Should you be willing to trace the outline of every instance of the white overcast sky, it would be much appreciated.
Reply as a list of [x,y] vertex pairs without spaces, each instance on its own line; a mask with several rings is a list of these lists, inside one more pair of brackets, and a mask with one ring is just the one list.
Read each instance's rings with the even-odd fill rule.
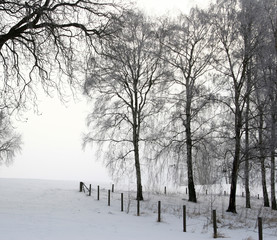
[[[15,123],[18,132],[22,133],[24,143],[22,151],[20,155],[16,156],[14,163],[8,167],[4,165],[0,166],[0,178],[27,178],[48,179],[79,180],[99,182],[111,182],[107,172],[100,162],[98,162],[91,148],[87,147],[85,151],[82,150],[82,133],[86,131],[85,119],[88,113],[89,108],[86,104],[86,100],[75,103],[73,101],[65,106],[57,99],[53,99],[42,96],[39,105],[39,110],[41,114],[37,115],[32,110],[23,115],[28,120],[25,122],[19,122]],[[209,1],[205,0],[138,0],[138,6],[143,9],[149,14],[159,15],[170,14],[176,14],[180,11],[188,13],[190,8],[197,3],[202,6],[207,6]]]

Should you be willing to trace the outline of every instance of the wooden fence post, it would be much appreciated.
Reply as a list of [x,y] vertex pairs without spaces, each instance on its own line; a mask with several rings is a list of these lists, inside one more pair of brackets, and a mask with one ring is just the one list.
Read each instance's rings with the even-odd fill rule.
[[110,190],[108,190],[108,206],[110,206]]
[[89,196],[91,196],[91,188],[92,190],[91,185],[90,183],[89,190]]
[[206,188],[206,196],[208,194],[208,190]]
[[165,185],[164,190],[164,191],[165,196],[167,194],[167,190]]
[[83,182],[80,182],[79,192],[82,192],[83,188]]
[[140,202],[141,201],[137,200],[137,216],[140,216]]
[[121,193],[121,210],[123,213],[123,193]]
[[97,189],[97,200],[101,199],[100,198],[100,188],[98,184]]
[[161,201],[158,201],[158,222],[161,222]]
[[213,227],[214,233],[213,237],[216,238],[217,238],[217,230],[216,215],[216,210],[213,210],[212,214],[213,218]]
[[186,205],[183,205],[183,232],[186,232]]
[[186,189],[186,195],[187,193],[187,187]]
[[258,217],[258,230],[259,240],[263,240],[263,231],[262,222],[262,218],[260,217]]
[[114,184],[112,184],[112,192],[114,192]]

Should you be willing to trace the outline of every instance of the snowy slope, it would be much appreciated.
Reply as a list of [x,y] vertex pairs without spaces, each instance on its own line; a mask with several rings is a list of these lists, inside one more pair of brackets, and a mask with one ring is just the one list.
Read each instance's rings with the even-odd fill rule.
[[[206,196],[199,196],[200,203],[196,204],[189,203],[182,199],[183,195],[170,193],[169,195],[145,193],[145,201],[141,203],[141,216],[136,216],[136,203],[133,192],[124,192],[124,212],[120,211],[120,191],[116,189],[115,193],[111,193],[111,206],[107,206],[107,190],[109,186],[101,187],[100,201],[96,201],[96,194],[95,185],[91,196],[78,192],[79,182],[39,180],[7,179],[0,179],[0,240],[84,240],[88,239],[139,240],[157,239],[161,240],[176,239],[188,239],[193,240],[212,239],[213,231],[210,219],[210,208],[218,208],[218,232],[225,238],[237,240],[242,239],[258,239],[256,224],[256,214],[265,214],[269,221],[265,220],[264,239],[277,239],[277,213],[265,210],[260,207],[261,202],[257,202],[254,210],[245,211],[240,208],[241,212],[237,215],[225,214],[225,201],[222,197]],[[186,204],[188,210],[187,227],[187,233],[182,232],[182,204]],[[162,223],[157,222],[157,200],[162,200]]]

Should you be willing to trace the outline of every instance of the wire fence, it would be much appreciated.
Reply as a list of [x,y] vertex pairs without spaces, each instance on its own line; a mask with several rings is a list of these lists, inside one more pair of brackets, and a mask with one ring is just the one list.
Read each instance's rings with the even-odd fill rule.
[[[213,229],[213,238],[224,237],[223,232],[225,228],[231,229],[246,228],[257,233],[259,240],[262,240],[264,235],[277,236],[277,231],[276,227],[277,219],[277,211],[274,211],[261,205],[262,199],[255,197],[256,201],[253,205],[252,209],[242,207],[243,199],[245,199],[243,194],[237,197],[239,203],[237,207],[238,214],[227,213],[226,210],[228,199],[226,192],[215,194],[207,190],[197,193],[198,203],[192,203],[187,201],[187,191],[180,193],[168,192],[166,186],[162,192],[154,193],[150,191],[144,192],[145,201],[136,201],[136,191],[114,191],[114,184],[111,185],[111,189],[102,188],[98,185],[93,189],[91,183],[87,186],[84,182],[80,182],[80,192],[84,192],[88,196],[92,196],[100,202],[100,192],[103,201],[107,201],[107,206],[117,205],[119,211],[139,216],[144,215],[156,215],[156,221],[160,222],[164,221],[163,214],[172,215],[180,219],[180,226],[182,226],[182,231],[186,232],[188,228],[199,228],[199,222],[202,223],[202,232]],[[265,234],[264,230],[267,230]]]

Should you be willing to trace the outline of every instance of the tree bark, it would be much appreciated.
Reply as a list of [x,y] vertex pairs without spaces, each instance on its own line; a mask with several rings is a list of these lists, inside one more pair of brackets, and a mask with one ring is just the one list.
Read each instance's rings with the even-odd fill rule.
[[242,114],[240,109],[239,100],[239,92],[236,86],[235,89],[235,117],[235,153],[234,157],[233,164],[231,179],[231,185],[229,201],[229,205],[227,211],[227,212],[231,212],[236,213],[236,192],[238,173],[240,161],[241,143],[241,139],[242,119]]
[[266,176],[265,163],[265,159],[262,155],[260,159],[261,163],[261,167],[262,181],[263,196],[264,202],[264,207],[270,207],[268,194],[267,189]]
[[[276,132],[276,126],[275,128],[276,121],[275,106],[272,106],[271,121],[271,151],[270,156],[271,154],[271,200],[272,208],[273,210],[277,210],[276,196],[275,191],[275,154]],[[274,101],[273,103],[272,101],[272,105],[275,105]]]
[[249,179],[249,134],[248,130],[250,129],[247,129],[245,135],[246,133],[246,140],[245,138],[246,143],[246,147],[245,152],[246,150],[245,161],[244,171],[245,181],[245,185],[246,201],[246,208],[251,208],[250,200],[250,196]]
[[263,192],[264,206],[265,207],[270,207],[269,200],[267,189],[266,177],[265,160],[265,154],[263,144],[263,121],[264,123],[262,107],[260,107],[258,108],[259,112],[259,148],[261,167],[262,185]]
[[[189,199],[189,201],[194,202],[196,203],[197,201],[195,189],[194,184],[193,171],[192,154],[192,143],[190,134],[188,134],[187,137],[187,165],[188,181]],[[187,132],[189,132],[188,130]]]
[[[271,107],[272,105],[271,119],[272,123],[271,124],[271,198],[272,208],[273,210],[277,210],[276,196],[275,191],[275,156],[276,136],[276,110],[276,104],[277,94],[274,92],[272,96],[273,102],[272,100]],[[274,34],[275,50],[275,57],[277,57],[277,18],[275,24],[275,26],[273,29]],[[275,82],[273,83],[275,87],[274,90],[276,91],[277,71],[276,67],[275,69]]]
[[250,199],[249,179],[249,120],[250,102],[250,84],[251,76],[250,71],[248,68],[247,81],[247,90],[246,103],[245,122],[245,161],[244,170],[245,184],[246,202],[246,208],[251,208]]
[[138,131],[136,121],[133,127],[133,143],[134,149],[135,167],[136,172],[137,188],[137,200],[143,200],[142,182],[141,173],[140,163],[139,150],[139,133],[136,131]]
[[[233,162],[233,166],[231,178],[231,186],[230,190],[229,205],[227,211],[228,212],[238,213],[236,211],[236,192],[237,182],[239,163],[238,155],[239,154],[235,153],[235,156]],[[234,151],[236,152],[238,151]]]
[[136,172],[137,186],[137,200],[143,200],[143,194],[141,180],[141,171],[140,167],[139,152],[139,145],[138,141],[135,141],[134,143],[134,147],[135,163]]
[[186,132],[186,138],[187,158],[187,165],[188,183],[189,197],[189,201],[194,202],[196,203],[197,201],[194,183],[193,171],[192,152],[192,142],[191,123],[191,94],[189,80],[186,80],[186,96],[187,100],[186,105],[186,120],[185,124]]
[[141,177],[140,159],[139,152],[139,146],[140,126],[140,116],[138,100],[138,91],[137,84],[138,86],[138,81],[139,80],[135,79],[133,84],[134,90],[134,97],[132,101],[133,103],[133,107],[132,111],[133,117],[133,143],[134,149],[135,167],[136,171],[137,189],[137,200],[143,200],[142,184]]

